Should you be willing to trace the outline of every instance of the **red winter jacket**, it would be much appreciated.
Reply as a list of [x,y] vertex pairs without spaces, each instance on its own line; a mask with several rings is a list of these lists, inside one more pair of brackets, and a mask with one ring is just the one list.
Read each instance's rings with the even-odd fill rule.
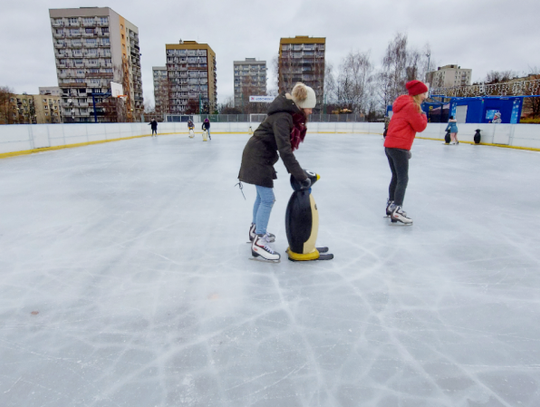
[[402,95],[397,98],[393,105],[393,114],[388,129],[383,147],[410,150],[417,132],[422,132],[427,126],[427,118],[425,114],[419,113],[415,103],[411,96],[407,95]]

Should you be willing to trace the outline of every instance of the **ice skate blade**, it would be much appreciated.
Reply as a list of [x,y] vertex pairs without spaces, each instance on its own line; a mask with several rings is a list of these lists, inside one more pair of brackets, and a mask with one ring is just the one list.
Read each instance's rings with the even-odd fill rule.
[[393,226],[399,226],[403,227],[407,226],[411,226],[413,225],[412,221],[411,223],[405,223],[398,221],[393,221],[388,225]]
[[280,263],[280,259],[273,260],[271,259],[265,259],[261,257],[252,257],[248,260],[257,261],[263,263]]

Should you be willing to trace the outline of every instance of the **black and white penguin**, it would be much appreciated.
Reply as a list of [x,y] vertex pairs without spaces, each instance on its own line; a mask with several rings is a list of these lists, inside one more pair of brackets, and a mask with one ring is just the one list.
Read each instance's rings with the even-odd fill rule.
[[[287,251],[290,261],[329,260],[334,258],[333,254],[327,253],[328,247],[316,247],[316,243],[318,232],[319,221],[318,210],[315,201],[311,192],[311,187],[305,188],[291,175],[291,185],[294,190],[287,205],[286,214],[286,233],[289,245]],[[304,171],[311,182],[311,186],[320,178],[319,175],[309,171]]]

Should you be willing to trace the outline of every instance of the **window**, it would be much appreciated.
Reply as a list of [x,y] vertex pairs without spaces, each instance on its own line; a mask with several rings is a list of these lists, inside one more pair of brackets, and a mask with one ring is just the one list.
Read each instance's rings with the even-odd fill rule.
[[83,19],[83,23],[86,25],[91,25],[95,23],[94,18],[84,17]]
[[68,20],[70,25],[77,25],[79,22],[78,18],[69,18]]

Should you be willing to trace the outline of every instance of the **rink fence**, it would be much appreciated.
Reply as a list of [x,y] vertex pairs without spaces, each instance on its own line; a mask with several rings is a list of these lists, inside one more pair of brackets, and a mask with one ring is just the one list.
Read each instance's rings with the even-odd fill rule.
[[[149,136],[151,135],[150,127],[145,123],[116,123],[102,124],[88,123],[86,124],[61,124],[5,125],[0,126],[0,158],[57,149],[68,148]],[[536,124],[469,124],[459,123],[458,138],[460,142],[474,143],[473,139],[476,129],[480,129],[482,137],[480,144],[540,151],[540,126]],[[310,133],[338,134],[382,135],[383,129],[383,123],[356,122],[342,123],[320,123],[312,122],[307,125]],[[253,131],[259,124],[250,122],[238,123],[211,123],[211,134],[228,134],[249,133],[250,125]],[[446,123],[430,123],[425,131],[417,135],[418,138],[434,140],[444,140]],[[186,123],[160,123],[158,127],[159,136],[179,134],[188,134]],[[201,133],[200,127],[195,129],[197,134]]]

